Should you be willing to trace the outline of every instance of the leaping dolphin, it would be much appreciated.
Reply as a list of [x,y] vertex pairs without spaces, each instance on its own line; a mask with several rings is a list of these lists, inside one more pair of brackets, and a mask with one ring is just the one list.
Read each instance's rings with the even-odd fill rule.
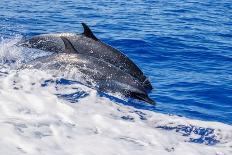
[[65,44],[62,39],[61,37],[65,37],[70,41],[74,48],[79,53],[101,59],[117,67],[126,72],[132,76],[147,90],[151,90],[152,86],[149,80],[148,79],[143,73],[138,66],[125,55],[118,50],[104,43],[97,38],[90,29],[85,23],[82,23],[83,29],[84,27],[84,32],[81,34],[69,33],[51,34],[47,34],[35,36],[27,40],[20,42],[20,45],[26,47],[33,48],[59,53],[63,53],[67,52],[65,48]]
[[151,104],[156,104],[153,100],[149,98],[146,91],[142,85],[129,74],[109,63],[97,58],[93,57],[89,55],[81,54],[74,46],[68,38],[62,36],[60,37],[64,43],[64,53],[53,54],[49,56],[39,58],[32,61],[25,66],[28,68],[33,68],[45,70],[53,70],[61,72],[67,70],[71,67],[71,71],[73,67],[74,68],[84,75],[84,80],[88,86],[93,87],[100,91],[108,93],[108,92],[113,93],[120,93],[126,97],[130,97],[147,102]]

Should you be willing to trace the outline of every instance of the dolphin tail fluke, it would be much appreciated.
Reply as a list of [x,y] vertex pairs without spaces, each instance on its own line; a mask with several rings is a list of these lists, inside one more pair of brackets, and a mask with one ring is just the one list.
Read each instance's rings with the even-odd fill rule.
[[134,98],[148,103],[152,105],[155,105],[157,103],[155,101],[150,98],[149,97],[147,94],[131,93],[130,96]]

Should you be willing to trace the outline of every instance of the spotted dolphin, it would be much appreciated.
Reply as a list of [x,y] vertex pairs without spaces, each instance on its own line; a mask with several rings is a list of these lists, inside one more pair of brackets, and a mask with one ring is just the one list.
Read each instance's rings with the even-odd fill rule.
[[26,65],[26,68],[34,68],[44,70],[53,70],[60,72],[64,72],[70,69],[72,71],[76,69],[83,75],[82,80],[86,85],[96,89],[103,92],[110,93],[119,93],[125,96],[125,97],[129,97],[144,101],[151,104],[156,104],[153,100],[149,98],[147,93],[144,87],[136,80],[129,74],[109,63],[95,57],[89,55],[81,54],[74,46],[68,38],[62,36],[60,37],[64,43],[64,52],[62,53],[53,54],[49,56],[37,58],[38,59],[33,60]]
[[102,59],[107,62],[117,67],[131,75],[131,76],[141,83],[146,90],[152,90],[152,86],[150,82],[137,65],[124,54],[123,53],[107,44],[104,43],[96,37],[88,26],[84,23],[82,23],[82,24],[84,31],[82,34],[68,33],[50,34],[46,34],[34,36],[32,38],[24,40],[19,44],[22,46],[32,48],[40,49],[45,51],[49,51],[58,53],[62,53],[66,52],[64,43],[61,37],[65,37],[71,42],[74,47],[79,53],[95,57],[95,58]]

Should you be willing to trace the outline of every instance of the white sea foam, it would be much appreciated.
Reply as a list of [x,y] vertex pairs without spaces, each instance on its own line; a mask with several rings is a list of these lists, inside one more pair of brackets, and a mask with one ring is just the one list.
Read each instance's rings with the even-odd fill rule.
[[[30,154],[85,155],[142,155],[152,155],[156,154],[169,155],[232,155],[232,126],[216,122],[209,122],[189,119],[181,117],[156,113],[151,111],[141,110],[112,101],[105,97],[100,97],[97,92],[76,82],[68,81],[61,83],[59,81],[61,77],[55,77],[51,74],[42,71],[34,70],[20,70],[18,71],[13,68],[8,68],[7,65],[1,65],[0,70],[0,134],[1,138],[0,143],[0,154],[11,155]],[[1,58],[7,59],[16,58],[18,62],[24,60],[28,55],[24,56],[19,49],[5,44],[9,44],[12,42],[5,42],[0,44],[1,48],[0,52]]]

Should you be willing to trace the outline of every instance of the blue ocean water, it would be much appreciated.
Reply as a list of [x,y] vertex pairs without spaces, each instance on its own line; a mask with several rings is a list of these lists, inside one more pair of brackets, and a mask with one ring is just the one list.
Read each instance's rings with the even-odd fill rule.
[[176,0],[166,1],[159,0],[109,1],[96,1],[90,0],[84,1],[66,0],[42,1],[8,0],[0,0],[0,37],[5,38],[10,38],[16,35],[30,36],[43,33],[62,32],[82,32],[81,22],[87,23],[95,33],[98,38],[111,45],[119,49],[135,61],[150,79],[155,89],[151,93],[151,98],[157,101],[157,106],[153,107],[146,105],[141,105],[137,108],[145,108],[150,110],[204,120],[217,121],[232,124],[232,15],[232,4],[231,0],[206,0],[203,2],[199,0],[188,0],[180,1]]

